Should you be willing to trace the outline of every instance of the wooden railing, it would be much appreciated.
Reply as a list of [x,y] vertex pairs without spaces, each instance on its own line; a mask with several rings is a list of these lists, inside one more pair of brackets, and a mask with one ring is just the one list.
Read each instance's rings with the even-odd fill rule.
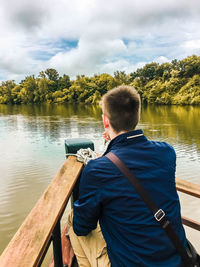
[[[40,266],[46,253],[51,241],[53,242],[54,252],[54,262],[55,266],[61,266],[62,259],[62,255],[60,235],[60,220],[64,211],[72,191],[83,168],[83,164],[77,161],[75,157],[69,157],[64,164],[47,189],[34,207],[10,242],[0,257],[0,267],[35,267]],[[180,179],[176,179],[177,189],[180,191],[191,195],[200,198],[200,186]],[[184,217],[182,219],[184,224],[200,231],[200,223]]]
[[45,255],[53,234],[55,238],[53,239],[54,247],[54,254],[55,266],[61,266],[59,262],[61,257],[59,248],[61,243],[60,240],[60,220],[64,211],[74,186],[82,170],[83,164],[77,161],[75,157],[69,157],[64,164],[47,189],[32,210],[6,248],[0,258],[0,267],[23,267],[40,266]]
[[[182,192],[195,197],[200,198],[200,185],[189,182],[178,178],[176,178],[176,187],[178,191]],[[199,231],[200,231],[200,223],[191,219],[187,218],[182,216],[182,222],[183,224]]]

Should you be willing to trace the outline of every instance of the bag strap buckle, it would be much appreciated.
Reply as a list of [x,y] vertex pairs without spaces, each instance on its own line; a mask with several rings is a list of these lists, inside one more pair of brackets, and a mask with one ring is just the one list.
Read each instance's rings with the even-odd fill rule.
[[162,219],[165,215],[165,212],[161,209],[159,209],[154,215],[155,218],[158,222],[162,220]]

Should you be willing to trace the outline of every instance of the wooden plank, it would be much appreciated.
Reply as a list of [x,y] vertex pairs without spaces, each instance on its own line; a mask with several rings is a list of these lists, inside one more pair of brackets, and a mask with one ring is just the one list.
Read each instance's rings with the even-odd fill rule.
[[187,226],[199,231],[200,231],[200,223],[191,219],[187,218],[182,216],[182,223]]
[[58,219],[61,215],[66,205],[76,181],[80,174],[83,167],[83,163],[77,162],[76,157],[69,157],[64,164],[47,189],[39,200],[34,207],[10,242],[7,247],[2,254],[0,258],[0,266],[3,267],[26,267],[37,266],[38,263],[50,239],[52,231]]
[[189,182],[178,178],[176,178],[176,187],[178,191],[194,196],[198,198],[200,198],[200,185]]

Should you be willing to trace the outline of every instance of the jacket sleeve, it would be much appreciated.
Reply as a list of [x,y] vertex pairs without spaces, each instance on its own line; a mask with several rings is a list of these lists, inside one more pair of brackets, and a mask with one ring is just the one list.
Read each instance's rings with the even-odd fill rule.
[[100,187],[99,180],[95,174],[95,168],[93,167],[94,163],[93,161],[90,161],[86,167],[84,169],[82,173],[80,181],[79,194],[79,199],[74,203],[73,218],[73,229],[75,233],[79,236],[84,236],[88,234],[93,230],[96,228],[100,213],[101,206],[100,201],[101,203],[100,196]]

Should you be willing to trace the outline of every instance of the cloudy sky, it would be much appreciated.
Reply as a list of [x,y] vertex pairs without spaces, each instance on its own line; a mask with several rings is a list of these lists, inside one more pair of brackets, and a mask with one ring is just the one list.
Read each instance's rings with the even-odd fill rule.
[[37,76],[40,71],[49,68],[55,68],[61,75],[65,73],[73,78],[80,73],[90,76],[104,72],[112,74],[116,70],[121,70],[129,73],[149,62],[155,61],[160,63],[170,61],[175,58],[180,59],[193,54],[199,55],[200,51],[200,0],[75,0],[0,0],[0,81],[11,79],[19,81],[28,75],[34,74]]

